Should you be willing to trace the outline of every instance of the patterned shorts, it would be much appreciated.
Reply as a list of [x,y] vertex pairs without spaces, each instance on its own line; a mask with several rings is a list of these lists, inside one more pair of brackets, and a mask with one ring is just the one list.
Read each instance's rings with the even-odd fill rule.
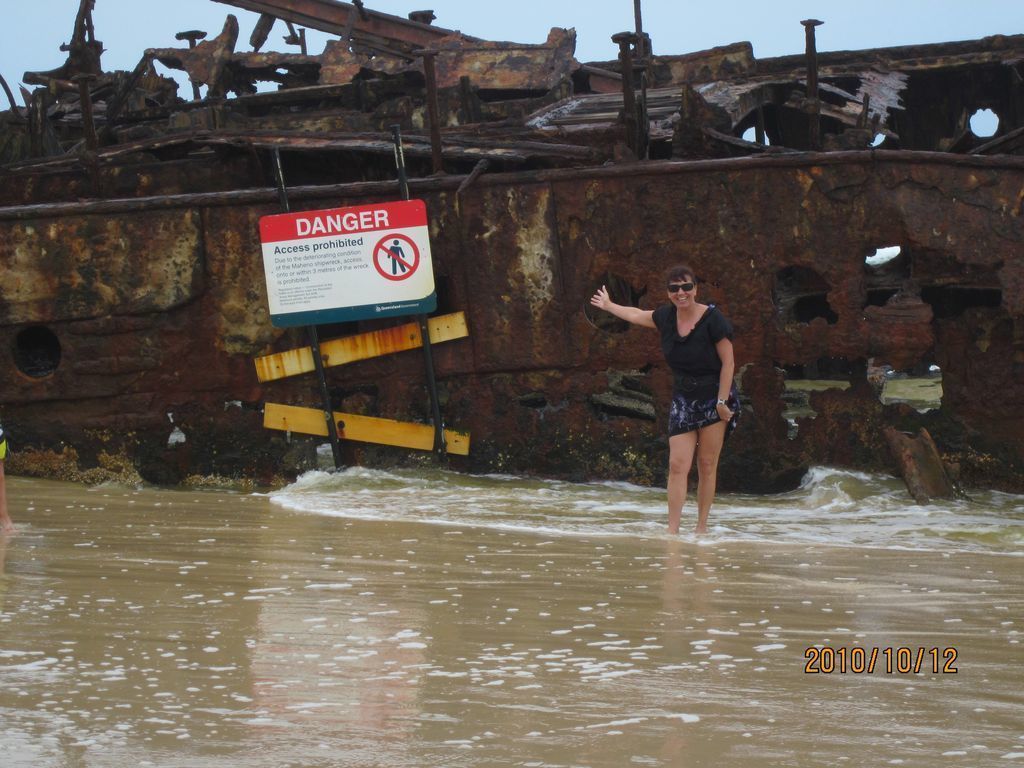
[[[691,398],[680,392],[674,392],[669,411],[669,437],[697,430],[720,421],[716,408],[717,404],[717,396],[710,399]],[[726,427],[726,436],[732,433],[738,423],[741,409],[735,384],[733,385],[726,402],[733,414]]]

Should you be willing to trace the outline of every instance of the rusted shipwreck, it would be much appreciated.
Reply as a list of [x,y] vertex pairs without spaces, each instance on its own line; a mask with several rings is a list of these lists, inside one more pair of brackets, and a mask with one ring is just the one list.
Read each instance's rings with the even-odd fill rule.
[[[314,465],[318,440],[264,430],[260,413],[266,400],[319,406],[317,388],[307,379],[260,384],[253,357],[304,345],[302,333],[270,326],[256,221],[280,210],[271,157],[279,152],[292,207],[309,209],[397,199],[390,126],[402,126],[412,194],[428,203],[440,312],[465,311],[471,336],[433,351],[445,423],[472,432],[472,451],[453,468],[659,482],[665,462],[663,424],[670,383],[654,338],[588,312],[586,299],[604,282],[620,300],[651,308],[662,300],[661,273],[681,260],[698,267],[703,298],[719,303],[734,321],[745,418],[722,462],[724,487],[766,492],[791,487],[811,463],[890,470],[884,428],[927,429],[965,484],[1024,490],[1024,85],[1024,35],[866,51],[816,53],[813,19],[795,27],[795,56],[755,60],[748,42],[682,55],[661,55],[641,25],[616,37],[618,59],[583,64],[574,59],[574,31],[554,28],[544,43],[525,45],[480,40],[437,26],[430,11],[399,18],[333,0],[222,0],[262,16],[245,51],[234,15],[215,36],[185,30],[177,46],[146,51],[134,71],[104,72],[89,0],[82,0],[65,64],[50,72],[25,74],[25,88],[0,117],[0,356],[0,417],[22,449],[23,471],[37,471],[46,456],[72,458],[81,468],[126,461],[151,482],[174,483],[192,475],[283,477]],[[328,370],[329,397],[337,410],[425,422],[431,418],[421,356],[408,352]],[[941,368],[942,403],[928,412],[879,400],[879,382],[892,373]],[[805,378],[832,379],[837,386],[810,394],[812,413],[789,424],[784,417],[787,385]],[[412,457],[393,449],[346,442],[347,461],[402,462]],[[183,99],[153,63],[186,71],[194,90]],[[999,117],[993,137],[975,136],[969,118],[983,108]],[[393,320],[319,328],[322,339],[375,329]],[[335,36],[319,55],[306,51],[306,28]],[[284,53],[261,51],[275,26],[287,30]],[[868,257],[884,247],[899,254],[880,265]]]

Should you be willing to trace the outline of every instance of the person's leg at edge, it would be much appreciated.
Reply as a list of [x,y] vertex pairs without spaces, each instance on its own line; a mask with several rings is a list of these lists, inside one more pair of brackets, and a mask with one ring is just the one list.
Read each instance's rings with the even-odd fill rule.
[[8,513],[7,506],[4,470],[4,462],[0,460],[0,535],[14,533],[14,527]]
[[687,480],[692,464],[697,442],[697,435],[695,431],[685,433],[669,437],[669,466],[667,486],[668,494],[668,530],[670,534],[678,534],[680,525],[681,513],[687,496]]
[[699,534],[707,532],[707,523],[710,509],[715,497],[717,482],[717,469],[728,423],[720,421],[699,430],[697,450],[698,480],[697,498],[698,516],[695,532]]

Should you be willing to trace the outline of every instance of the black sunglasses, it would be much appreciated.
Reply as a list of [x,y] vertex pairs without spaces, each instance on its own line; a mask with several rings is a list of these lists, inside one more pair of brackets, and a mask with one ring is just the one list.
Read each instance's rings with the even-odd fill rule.
[[692,282],[687,282],[683,283],[670,283],[666,286],[669,293],[675,293],[681,290],[685,292],[691,291],[695,288],[695,284]]

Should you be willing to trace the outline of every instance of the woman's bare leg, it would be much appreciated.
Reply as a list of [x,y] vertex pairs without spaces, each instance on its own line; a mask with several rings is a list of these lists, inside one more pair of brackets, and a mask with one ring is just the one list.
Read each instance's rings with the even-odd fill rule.
[[709,512],[715,497],[717,482],[717,468],[726,432],[727,423],[720,421],[698,430],[697,460],[698,466],[698,486],[697,495],[698,517],[695,533],[707,533],[707,523]]
[[669,458],[668,487],[668,530],[670,534],[678,534],[680,525],[681,513],[687,496],[687,480],[692,464],[697,442],[697,432],[689,432],[669,437],[669,444],[670,454]]

